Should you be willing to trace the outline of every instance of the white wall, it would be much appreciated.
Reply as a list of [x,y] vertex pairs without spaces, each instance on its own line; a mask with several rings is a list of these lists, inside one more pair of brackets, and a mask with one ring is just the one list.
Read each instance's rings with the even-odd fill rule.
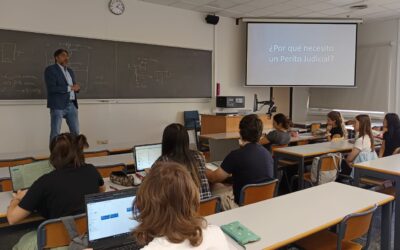
[[[215,80],[213,84],[213,90],[215,82],[221,82],[222,95],[246,95],[246,108],[251,109],[253,101],[253,94],[258,93],[263,100],[269,96],[267,88],[243,88],[245,67],[245,34],[243,25],[236,26],[233,19],[227,18],[221,18],[219,24],[215,27],[204,22],[204,15],[200,13],[141,2],[134,0],[125,0],[126,12],[121,16],[114,16],[107,9],[108,0],[71,0],[67,1],[55,0],[1,0],[0,5],[0,28],[45,33],[146,43],[200,49],[213,50],[215,36]],[[86,104],[81,102],[79,112],[81,133],[87,134],[90,143],[94,145],[97,140],[108,140],[110,144],[117,144],[127,142],[134,144],[145,143],[160,141],[162,130],[168,123],[182,121],[182,110],[198,110],[202,112],[209,112],[215,108],[215,98],[210,102],[188,100],[184,103],[141,103],[137,100],[130,104]],[[0,153],[34,151],[47,149],[50,123],[49,112],[44,103],[37,105],[0,105]],[[65,125],[62,130],[67,130]]]

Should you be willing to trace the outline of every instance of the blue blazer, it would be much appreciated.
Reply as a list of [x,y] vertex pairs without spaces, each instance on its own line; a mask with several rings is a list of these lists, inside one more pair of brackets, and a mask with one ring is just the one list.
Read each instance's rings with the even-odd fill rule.
[[[47,107],[51,109],[58,109],[62,110],[66,108],[70,100],[70,92],[68,92],[68,84],[64,74],[58,64],[54,64],[49,66],[45,69],[44,75],[46,84],[47,92]],[[72,80],[74,84],[76,83],[75,78],[73,71],[68,67],[67,69],[71,76]],[[77,109],[78,107],[77,96],[75,92],[75,99],[73,102]]]

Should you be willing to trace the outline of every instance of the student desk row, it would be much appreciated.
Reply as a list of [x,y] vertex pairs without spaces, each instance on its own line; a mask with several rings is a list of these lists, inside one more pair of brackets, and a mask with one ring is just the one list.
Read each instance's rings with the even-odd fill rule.
[[[41,160],[48,159],[49,157],[49,150],[42,150],[40,151],[25,152],[19,153],[14,153],[0,154],[0,161],[9,161],[13,160],[26,158],[30,158],[34,160]],[[109,154],[113,155],[114,154],[118,154],[132,152],[133,148],[132,144],[130,144],[124,143],[126,144],[104,145],[100,145],[93,147],[91,147],[85,150],[85,153],[91,153],[106,150]]]
[[305,165],[305,160],[311,158],[330,153],[345,152],[350,152],[354,145],[346,140],[339,141],[335,141],[312,144],[282,148],[278,148],[274,150],[274,172],[276,176],[278,171],[278,166],[279,160],[285,159],[288,160],[293,160],[298,162],[299,188],[300,189],[304,189],[304,182],[303,178]]
[[[98,168],[110,166],[121,165],[129,166],[135,164],[134,158],[132,153],[125,153],[127,154],[107,155],[109,156],[94,157],[85,159],[86,164],[91,164]],[[10,179],[9,168],[7,167],[1,167],[0,170],[0,180],[6,179]]]
[[[8,222],[6,217],[7,209],[13,196],[11,191],[7,191],[9,192],[0,192],[0,228],[9,226]],[[133,187],[127,187],[112,183],[109,178],[104,178],[105,188],[106,186],[106,192],[127,189]],[[25,223],[35,221],[43,220],[43,218],[37,215],[32,215],[21,223]]]
[[[236,139],[240,139],[240,135],[239,132],[231,132],[227,133],[222,133],[208,134],[200,135],[200,139],[204,139],[211,140],[209,139],[218,140],[225,140]],[[291,138],[290,143],[295,143],[299,142],[312,141],[324,139],[328,138],[327,137],[326,135],[313,135],[310,133],[302,133],[298,135],[300,136],[292,137]],[[264,133],[267,133],[273,130],[269,129],[268,130],[264,130]]]
[[400,154],[390,156],[371,161],[360,163],[354,165],[354,173],[355,185],[359,186],[360,178],[365,177],[372,177],[384,179],[389,179],[395,181],[395,230],[395,235],[398,237],[395,237],[395,249],[400,249]]
[[[296,241],[324,229],[328,228],[337,224],[347,215],[353,213],[362,211],[372,207],[375,204],[382,206],[381,237],[381,250],[392,249],[390,245],[392,235],[390,231],[393,197],[383,194],[370,191],[355,187],[333,182],[271,199],[213,215],[206,217],[208,222],[219,226],[230,223],[234,221],[238,221],[255,233],[260,236],[261,240],[250,244],[246,245],[246,249],[276,249]],[[236,249],[244,249],[236,244]]]

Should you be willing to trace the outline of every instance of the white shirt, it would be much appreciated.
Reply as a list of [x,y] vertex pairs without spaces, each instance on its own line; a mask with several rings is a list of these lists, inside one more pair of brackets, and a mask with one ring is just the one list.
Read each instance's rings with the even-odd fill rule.
[[74,91],[71,91],[71,86],[73,85],[73,81],[71,76],[69,72],[66,67],[62,66],[63,65],[58,64],[60,67],[63,73],[68,84],[68,92],[70,92],[70,100],[75,100],[75,95]]
[[185,249],[202,250],[229,250],[228,242],[225,235],[219,227],[214,225],[208,225],[207,229],[203,229],[203,239],[202,244],[196,247],[191,246],[190,242],[187,239],[183,242],[178,244],[169,242],[165,237],[161,237],[153,239],[149,244],[141,249],[144,250],[181,250]]
[[369,136],[367,135],[363,136],[365,137],[361,137],[357,138],[354,144],[354,147],[358,149],[362,152],[370,152],[371,150],[371,141]]

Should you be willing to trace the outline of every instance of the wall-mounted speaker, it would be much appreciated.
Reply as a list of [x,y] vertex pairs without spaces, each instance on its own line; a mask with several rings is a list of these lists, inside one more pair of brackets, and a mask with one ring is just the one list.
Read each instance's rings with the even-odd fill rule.
[[205,19],[208,24],[212,24],[214,25],[218,24],[219,20],[219,16],[213,15],[207,15]]

